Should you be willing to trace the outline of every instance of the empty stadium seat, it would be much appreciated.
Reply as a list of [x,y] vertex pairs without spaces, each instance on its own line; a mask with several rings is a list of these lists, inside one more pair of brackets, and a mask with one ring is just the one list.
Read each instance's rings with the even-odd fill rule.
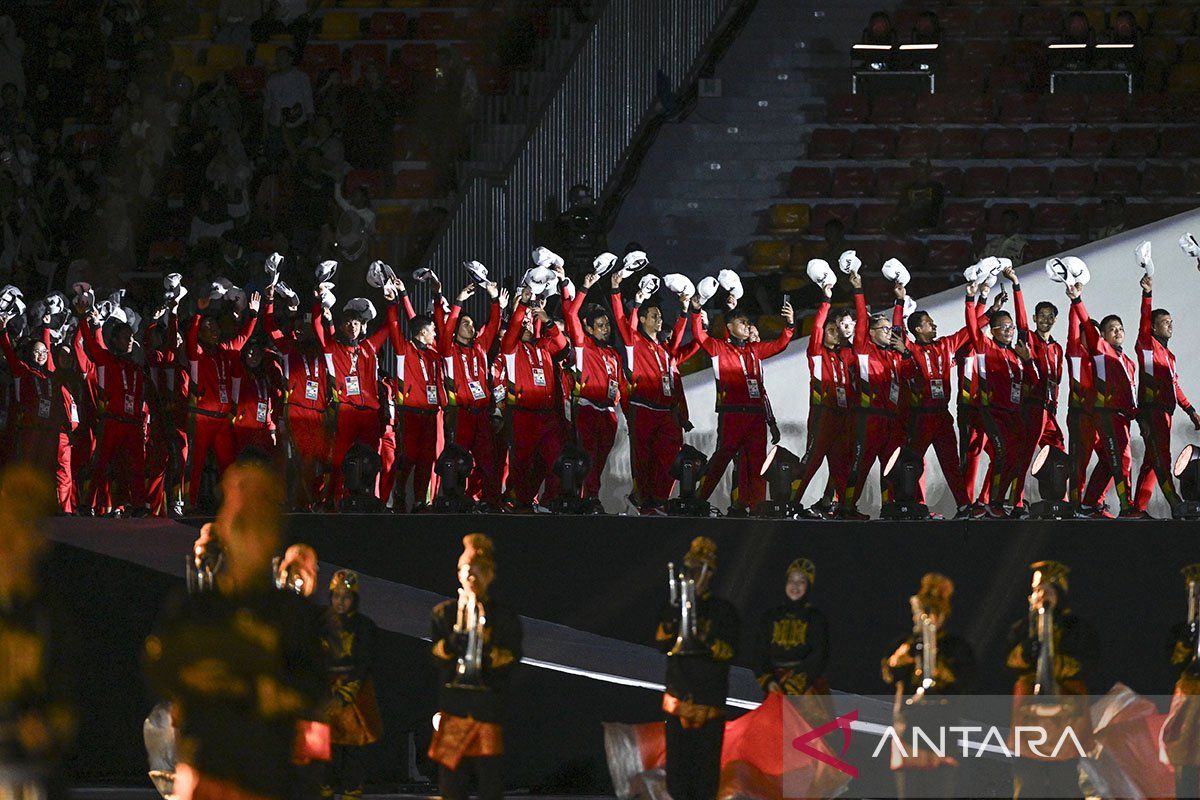
[[845,167],[835,170],[831,194],[835,197],[868,197],[873,194],[875,181],[875,169],[861,167]]
[[1042,105],[1042,118],[1044,122],[1055,123],[1076,124],[1082,119],[1086,110],[1086,100],[1084,96],[1057,94],[1046,97]]
[[1158,131],[1153,128],[1136,128],[1124,127],[1117,130],[1112,143],[1111,154],[1114,158],[1141,159],[1154,156],[1158,150]]
[[423,12],[418,17],[415,29],[415,37],[428,40],[433,39],[445,40],[457,38],[457,16],[452,12]]
[[852,94],[834,96],[828,100],[827,107],[828,122],[836,124],[855,124],[864,122],[867,118],[869,110],[868,102],[865,96]]
[[1031,76],[1027,70],[1016,66],[1001,65],[993,67],[989,72],[988,79],[988,90],[993,93],[1014,92],[1022,92],[1029,88]]
[[1190,4],[1181,4],[1177,6],[1163,6],[1155,9],[1152,19],[1151,28],[1156,35],[1186,35],[1192,33],[1194,26],[1195,7]]
[[842,129],[826,129],[816,129],[812,132],[807,151],[808,157],[812,159],[843,159],[849,157],[851,150],[852,137],[850,132]]
[[951,271],[963,269],[973,261],[971,243],[969,239],[934,240],[929,242],[925,262],[927,268],[932,269]]
[[996,203],[987,210],[987,224],[986,229],[988,234],[1000,234],[1004,232],[1004,212],[1011,210],[1018,215],[1018,231],[1028,230],[1030,225],[1031,213],[1030,207],[1024,203]]
[[238,45],[215,44],[208,47],[205,52],[204,64],[210,67],[222,70],[227,70],[246,64],[246,49]]
[[1175,163],[1159,161],[1148,161],[1144,166],[1141,184],[1141,193],[1148,197],[1180,196],[1184,191],[1184,185],[1187,179],[1187,175],[1180,165]]
[[1051,181],[1051,173],[1049,168],[1041,166],[1023,166],[1013,166],[1009,172],[1007,186],[1007,194],[1016,197],[1038,197],[1046,195],[1050,191]]
[[954,110],[955,96],[943,92],[936,94],[921,94],[917,96],[914,114],[914,118],[923,125],[949,122],[953,118]]
[[352,66],[357,63],[374,63],[382,71],[388,67],[389,49],[386,43],[356,43],[350,48],[349,57],[349,62]]
[[889,94],[875,97],[871,103],[870,116],[871,122],[881,124],[892,124],[911,121],[913,117],[914,103],[912,96],[904,94]]
[[1053,195],[1057,197],[1083,197],[1091,194],[1095,183],[1095,173],[1090,165],[1085,166],[1058,166],[1054,171],[1051,187]]
[[1025,124],[1038,121],[1040,113],[1040,95],[1029,93],[1010,93],[1002,96],[999,105],[999,113],[998,118],[1000,122],[1012,124]]
[[943,38],[953,38],[958,39],[971,35],[974,31],[975,22],[977,15],[976,10],[968,7],[958,6],[938,8],[939,23],[943,32]]
[[909,169],[901,167],[882,167],[877,170],[876,181],[876,196],[890,198],[898,197],[906,184],[911,180]]
[[937,157],[940,134],[938,130],[926,127],[904,128],[899,131],[895,154],[897,158],[911,159],[916,158],[932,158]]
[[855,221],[854,232],[858,234],[877,234],[885,231],[896,213],[896,203],[883,203],[881,204],[866,204],[859,206]]
[[361,19],[358,14],[349,12],[328,12],[322,16],[318,38],[326,40],[347,40],[359,38],[361,31]]
[[788,195],[792,197],[815,197],[828,195],[831,182],[832,173],[830,169],[821,167],[795,167],[792,172],[789,181]]
[[1032,228],[1034,232],[1051,234],[1072,232],[1078,228],[1078,211],[1076,206],[1070,204],[1050,203],[1042,203],[1035,207],[1032,214]]
[[891,158],[894,152],[896,136],[894,131],[890,129],[868,129],[861,129],[855,134],[850,155],[855,158],[872,159]]
[[791,247],[789,243],[783,241],[767,240],[757,240],[750,243],[748,249],[747,261],[750,268],[756,271],[767,269],[778,269],[790,261]]
[[839,219],[849,231],[853,229],[855,213],[855,205],[847,203],[827,203],[813,206],[810,212],[810,232],[819,235],[824,233],[825,224],[831,219]]
[[1044,39],[1056,35],[1062,27],[1064,14],[1062,10],[1049,8],[1025,8],[1021,13],[1019,33],[1023,37],[1034,39]]
[[1007,178],[1007,171],[1004,167],[984,166],[977,166],[964,169],[963,180],[963,192],[965,196],[978,197],[990,197],[1003,196],[1006,190]]
[[921,241],[913,239],[900,239],[890,238],[879,246],[876,257],[868,261],[866,255],[870,255],[869,249],[865,247],[860,247],[858,252],[861,259],[866,263],[877,263],[888,258],[896,258],[911,269],[920,267],[925,263],[926,253],[926,247]]
[[431,73],[436,66],[437,56],[437,45],[430,43],[423,43],[419,44],[406,44],[393,52],[393,65],[402,66],[422,75]]
[[1072,135],[1069,155],[1074,158],[1101,158],[1107,156],[1112,144],[1112,134],[1110,130],[1102,128],[1078,128]]
[[978,152],[980,145],[980,131],[976,128],[950,128],[942,132],[940,151],[940,159],[961,159],[974,157]]
[[1170,96],[1165,94],[1137,93],[1131,99],[1128,117],[1130,122],[1145,123],[1161,122],[1170,118],[1175,104]]
[[981,152],[984,157],[999,159],[1020,158],[1025,151],[1025,132],[1019,129],[999,129],[986,132],[982,144]]
[[1088,123],[1112,123],[1124,121],[1129,105],[1129,97],[1125,94],[1117,94],[1115,95],[1095,95],[1090,98],[1084,118]]
[[335,67],[342,63],[342,55],[339,46],[335,44],[326,44],[311,42],[306,45],[303,55],[303,63],[305,67],[317,70],[322,70]]
[[1168,75],[1166,88],[1169,93],[1174,94],[1192,93],[1200,91],[1200,63],[1183,62],[1173,65]]
[[961,201],[953,201],[945,204],[943,208],[940,223],[942,230],[952,233],[972,233],[981,227],[984,219],[985,208],[983,202]]
[[960,194],[963,180],[963,173],[961,169],[957,167],[934,166],[931,172],[932,178],[942,184],[947,194],[951,196],[955,196]]
[[797,233],[807,230],[809,222],[809,206],[805,204],[776,204],[771,206],[769,213],[768,226],[767,231],[772,234]]
[[373,14],[370,19],[369,32],[373,38],[384,38],[389,39],[406,38],[408,34],[408,17],[404,13],[394,12],[385,12],[381,11]]
[[1183,129],[1170,129],[1164,132],[1158,152],[1159,157],[1171,159],[1180,159],[1200,157],[1200,128],[1185,128]]
[[1031,129],[1027,137],[1027,151],[1029,156],[1033,158],[1058,158],[1065,155],[1070,145],[1070,130],[1065,127],[1040,127]]
[[957,97],[954,106],[954,120],[962,124],[986,124],[992,122],[995,117],[996,110],[993,98],[987,95],[968,95]]
[[1136,166],[1112,164],[1103,166],[1097,170],[1095,190],[1097,194],[1135,195],[1139,193],[1141,181],[1141,174]]

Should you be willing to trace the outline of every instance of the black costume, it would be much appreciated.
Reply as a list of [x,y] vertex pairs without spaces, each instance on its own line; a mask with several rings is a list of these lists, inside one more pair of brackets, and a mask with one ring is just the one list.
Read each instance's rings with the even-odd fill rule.
[[331,609],[327,612],[324,642],[328,659],[330,700],[329,721],[331,732],[331,760],[322,794],[326,798],[338,793],[345,798],[361,797],[365,773],[362,748],[377,741],[383,733],[372,676],[372,667],[378,630],[373,621],[357,612],[356,608],[345,614],[337,614]]
[[777,683],[787,695],[798,695],[824,684],[823,677],[829,654],[829,640],[828,623],[824,614],[810,603],[806,595],[798,601],[788,600],[764,613],[756,631],[757,682],[766,690],[771,682]]

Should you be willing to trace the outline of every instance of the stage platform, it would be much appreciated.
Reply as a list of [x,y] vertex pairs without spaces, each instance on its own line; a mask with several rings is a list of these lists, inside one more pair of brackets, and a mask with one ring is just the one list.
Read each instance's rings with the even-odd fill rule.
[[[515,679],[508,749],[511,784],[539,795],[611,793],[604,765],[601,721],[639,722],[657,719],[664,658],[650,646],[659,612],[666,600],[666,563],[680,560],[692,536],[709,535],[719,544],[715,590],[735,603],[742,616],[742,643],[730,687],[731,715],[756,705],[762,696],[753,680],[755,623],[763,610],[782,601],[786,565],[804,555],[818,565],[812,598],[830,618],[832,649],[828,678],[836,693],[881,694],[879,662],[912,626],[908,600],[924,571],[942,571],[956,582],[950,626],[973,644],[979,662],[980,692],[1006,693],[1012,683],[1003,666],[1009,627],[1025,617],[1030,562],[1049,557],[1070,564],[1070,606],[1099,630],[1104,655],[1092,689],[1101,692],[1119,680],[1142,694],[1169,694],[1174,678],[1167,664],[1168,629],[1186,615],[1180,566],[1200,561],[1200,523],[1167,521],[827,522],[721,519],[483,515],[289,515],[288,539],[312,543],[321,558],[321,585],[339,567],[355,568],[363,577],[363,610],[385,630],[377,671],[387,735],[372,755],[372,776],[393,787],[403,780],[410,731],[420,752],[427,743],[435,693],[428,652],[429,610],[456,590],[455,565],[464,533],[486,532],[496,540],[498,572],[495,593],[524,617],[526,661]],[[140,682],[138,652],[167,593],[182,589],[182,567],[201,520],[119,520],[59,518],[46,577],[77,618],[81,637],[80,674],[89,709],[82,734],[86,743],[73,762],[81,782],[135,785],[146,774],[140,722],[153,701]]]

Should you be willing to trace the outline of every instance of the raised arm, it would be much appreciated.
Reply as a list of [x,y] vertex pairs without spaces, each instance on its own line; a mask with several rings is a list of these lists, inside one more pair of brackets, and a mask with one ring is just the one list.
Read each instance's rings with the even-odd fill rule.
[[713,340],[704,329],[702,323],[698,300],[693,299],[692,304],[692,313],[689,315],[691,319],[691,328],[694,342],[709,355],[713,355],[716,348]]
[[626,314],[619,286],[612,288],[610,300],[614,321],[614,326],[626,345],[631,345],[635,342],[636,330],[637,308],[636,305],[631,313]]
[[247,308],[250,312],[237,335],[224,346],[228,349],[240,352],[253,333],[257,322],[257,316],[262,298],[258,292],[254,292],[251,296]]
[[513,314],[501,342],[501,351],[505,354],[511,354],[515,352],[521,337],[523,326],[523,321],[528,309],[524,303],[518,301],[515,306]]
[[1087,350],[1094,355],[1099,352],[1100,334],[1097,328],[1091,324],[1091,318],[1080,296],[1073,299],[1072,304],[1073,310],[1077,316],[1083,342]]
[[[564,320],[570,342],[574,347],[579,348],[583,346],[585,333],[578,312],[578,307],[574,302],[563,297],[563,306]],[[576,298],[583,298],[583,291],[576,292]]]
[[827,297],[818,308],[814,318],[813,327],[807,350],[807,355],[812,356],[820,355],[824,344],[824,327],[827,320],[830,309],[830,302]]
[[864,295],[861,285],[854,289],[854,297],[856,317],[856,323],[854,337],[854,347],[863,347],[868,343],[870,320]]
[[490,351],[497,335],[498,335],[501,322],[501,307],[499,299],[493,299],[490,304],[489,317],[483,329],[477,336],[479,343],[485,352]]
[[1142,279],[1142,289],[1138,339],[1139,346],[1144,342],[1148,343],[1152,337],[1152,279],[1147,276]]
[[42,344],[46,347],[48,356],[46,368],[48,372],[52,373],[57,370],[49,327],[42,327]]
[[385,314],[385,319],[378,329],[368,337],[367,341],[377,350],[382,347],[383,343],[391,337],[398,353],[403,353],[403,348],[400,339],[400,335],[397,304],[388,301]]
[[982,353],[987,343],[981,323],[982,318],[973,307],[974,296],[976,288],[975,284],[970,284],[967,288],[965,311],[966,328],[969,334],[970,341],[974,343],[977,350]]
[[1011,269],[1007,272],[1012,274],[1012,288],[1015,308],[1016,322],[1017,330],[1023,332],[1029,331],[1029,320],[1020,284],[1016,279],[1015,273]]
[[[788,315],[785,319],[786,324],[780,336],[773,340],[756,343],[753,347],[760,358],[767,359],[784,351],[794,336],[795,328],[792,322],[793,318]],[[787,307],[790,312],[790,306]]]
[[266,304],[264,316],[264,326],[266,334],[281,352],[286,354],[292,351],[292,337],[286,336],[279,328],[274,313],[274,303],[273,298],[269,298]]
[[199,341],[199,330],[201,323],[201,316],[198,312],[193,318],[185,336],[185,347],[188,358],[193,364],[199,361],[204,354],[203,348]]
[[117,360],[104,344],[101,326],[94,326],[86,320],[87,333],[83,338],[83,344],[91,360],[101,366],[110,367],[115,365]]

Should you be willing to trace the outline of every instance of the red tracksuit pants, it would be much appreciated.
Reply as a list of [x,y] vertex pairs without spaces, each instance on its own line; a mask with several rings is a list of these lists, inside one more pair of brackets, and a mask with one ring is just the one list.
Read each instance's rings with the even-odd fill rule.
[[725,411],[719,413],[717,446],[698,491],[699,499],[708,500],[716,488],[730,462],[737,458],[740,467],[737,471],[736,504],[743,508],[752,508],[765,498],[765,482],[760,473],[766,457],[767,441],[767,426],[765,414],[737,411]]
[[164,429],[160,427],[154,429],[147,443],[147,474],[148,486],[147,497],[153,514],[162,515],[167,513],[168,499],[172,502],[182,499],[182,491],[188,455],[188,438],[184,420],[180,420],[184,425],[173,425]]
[[575,411],[576,433],[579,445],[591,458],[591,465],[583,487],[583,498],[598,498],[601,480],[609,455],[614,444],[617,430],[617,417],[615,408],[605,410],[577,403]]
[[57,500],[62,510],[69,513],[74,511],[76,498],[73,485],[71,465],[72,457],[72,448],[70,434],[49,428],[19,428],[16,437],[16,449],[12,454],[14,461],[22,461],[41,469],[45,469],[46,465],[54,464],[54,476]]
[[543,482],[546,483],[546,496],[553,496],[557,483],[549,472],[564,445],[563,426],[562,418],[551,409],[535,411],[512,406],[511,411],[511,438],[508,493],[518,506],[527,506],[533,503]]
[[1173,466],[1170,448],[1172,413],[1164,409],[1154,408],[1142,408],[1138,417],[1139,428],[1145,445],[1145,452],[1136,483],[1135,506],[1145,511],[1151,499],[1156,481],[1161,487],[1164,496],[1173,509],[1181,501],[1173,481]]
[[1083,501],[1084,505],[1098,505],[1114,480],[1121,510],[1129,509],[1133,502],[1130,479],[1132,461],[1130,449],[1130,418],[1120,413],[1098,408],[1094,413],[1098,438],[1099,460],[1088,482]]
[[467,496],[476,501],[480,500],[496,508],[500,503],[502,476],[497,459],[499,445],[492,424],[490,409],[469,410],[461,407],[453,407],[447,413],[449,439],[472,455],[473,465],[466,487]]
[[640,507],[647,508],[665,505],[672,492],[674,481],[670,474],[670,470],[682,447],[682,430],[673,412],[669,410],[648,408],[631,402],[626,411],[629,428],[634,495]]
[[1025,449],[1026,433],[1021,410],[989,406],[979,408],[979,418],[986,434],[984,449],[990,460],[985,488],[980,492],[980,502],[1003,503],[1014,486],[1017,476],[1028,467],[1028,462],[1021,462]]
[[349,449],[355,444],[362,444],[373,451],[379,450],[383,429],[379,409],[358,407],[342,403],[337,410],[337,423],[332,452],[332,489],[331,496],[334,501],[340,501],[345,493],[343,482],[342,467]]
[[413,479],[413,504],[429,503],[436,489],[436,484],[433,478],[433,468],[442,444],[441,412],[425,413],[401,408],[400,413],[401,432],[399,438],[402,448],[394,475],[400,490],[400,505],[405,505],[404,498],[409,476]]
[[[973,503],[976,498],[976,486],[980,462],[986,443],[986,434],[976,405],[958,403],[956,417],[959,435],[960,461],[963,467],[964,484],[969,498]],[[988,487],[986,481],[978,498],[980,502],[986,502]]]
[[139,508],[147,505],[146,468],[146,433],[143,425],[109,417],[102,420],[101,435],[94,468],[89,503],[93,508],[97,507],[98,496],[103,492],[109,496],[113,494],[110,483],[109,470],[119,458],[123,460],[125,469],[123,473],[132,507]]
[[904,428],[897,424],[896,420],[886,412],[879,410],[860,410],[855,411],[852,421],[854,447],[851,457],[851,465],[844,498],[843,509],[849,511],[856,511],[869,473],[875,462],[880,461],[881,496],[884,502],[890,501],[890,491],[882,475],[883,463],[903,442]]
[[378,452],[380,459],[380,472],[377,478],[377,485],[376,494],[386,504],[391,497],[396,482],[397,442],[397,435],[393,424],[384,424],[383,429],[379,443]]
[[907,446],[923,460],[928,449],[932,444],[946,481],[958,507],[969,505],[970,501],[964,480],[953,418],[946,407],[938,408],[914,408],[909,411]]
[[325,413],[310,408],[289,404],[286,409],[288,432],[297,461],[298,473],[298,496],[295,500],[300,508],[308,508],[322,501],[327,482],[325,476],[329,468],[331,443]]
[[806,448],[802,461],[801,473],[793,494],[793,500],[801,500],[809,484],[823,461],[828,460],[830,480],[838,492],[844,495],[848,483],[852,449],[841,446],[845,438],[853,434],[850,410],[834,406],[810,405],[806,441]]
[[198,502],[202,472],[210,452],[214,454],[219,476],[235,460],[236,450],[232,421],[227,417],[215,417],[193,413],[194,429],[191,450],[191,463],[189,487],[189,503],[194,507]]

